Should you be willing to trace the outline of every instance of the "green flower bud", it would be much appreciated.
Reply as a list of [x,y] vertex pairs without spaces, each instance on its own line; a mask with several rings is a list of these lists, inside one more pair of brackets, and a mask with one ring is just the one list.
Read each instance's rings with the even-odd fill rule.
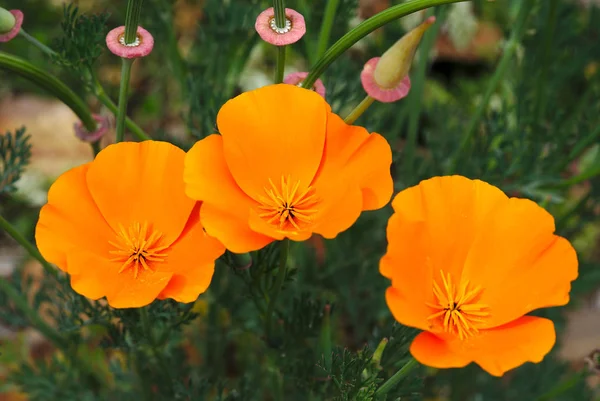
[[12,30],[16,23],[16,19],[15,19],[14,15],[7,10],[3,8],[0,7],[0,34],[8,33]]

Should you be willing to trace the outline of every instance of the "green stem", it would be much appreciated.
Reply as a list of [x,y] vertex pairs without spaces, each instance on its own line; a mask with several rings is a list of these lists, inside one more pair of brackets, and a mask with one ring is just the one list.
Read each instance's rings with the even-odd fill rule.
[[585,369],[581,371],[572,375],[572,377],[568,379],[558,383],[548,391],[542,395],[538,397],[535,401],[544,401],[555,400],[559,396],[569,390],[587,377],[587,373]]
[[0,51],[0,68],[14,72],[31,81],[51,93],[69,107],[78,117],[89,132],[94,132],[97,128],[97,124],[93,117],[91,112],[85,103],[69,88],[62,82],[52,75],[24,60]]
[[130,44],[134,42],[137,38],[137,30],[139,23],[143,2],[143,0],[129,0],[127,6],[126,16],[125,23],[125,31],[124,40],[126,44]]
[[127,112],[127,100],[131,70],[134,59],[129,59],[123,58],[122,61],[121,78],[119,94],[119,99],[117,115],[116,130],[116,143],[122,142],[124,138],[126,114]]
[[454,172],[461,157],[472,139],[492,97],[511,64],[512,59],[517,49],[519,42],[525,31],[526,24],[529,13],[534,4],[535,0],[523,0],[518,3],[519,7],[516,25],[506,45],[500,62],[492,78],[480,103],[468,125],[467,129],[455,154],[451,161],[450,172]]
[[[410,179],[414,179],[413,168],[417,144],[417,140],[422,107],[422,100],[424,92],[430,51],[434,47],[436,38],[442,25],[442,20],[435,24],[425,33],[420,50],[420,58],[416,67],[412,82],[409,98],[407,101],[409,109],[408,120],[408,130],[406,142],[403,152],[403,170],[404,176]],[[426,17],[433,15],[433,10],[429,10]]]
[[168,387],[171,394],[174,394],[173,387],[173,382],[171,374],[169,369],[164,359],[162,353],[158,349],[152,330],[150,319],[148,312],[148,307],[143,307],[145,308],[140,308],[140,316],[143,329],[146,334],[152,350],[152,352],[158,363],[158,364],[162,371],[162,373],[168,384]]
[[548,96],[546,96],[543,92],[546,82],[546,78],[549,67],[548,62],[548,58],[551,52],[552,46],[552,41],[556,28],[558,17],[558,0],[550,0],[550,10],[547,24],[545,26],[543,52],[540,64],[541,70],[538,76],[536,91],[536,95],[537,103],[535,109],[535,121],[539,124],[541,119],[545,115]]
[[19,36],[20,35],[40,50],[47,55],[51,57],[56,55],[56,52],[55,52],[47,46],[42,43],[32,36],[28,34],[25,30],[21,29],[19,32]]
[[285,2],[284,0],[274,0],[275,23],[278,28],[284,28],[286,25]]
[[275,79],[275,83],[282,83],[284,78],[285,61],[286,55],[286,46],[278,46],[277,66]]
[[0,216],[0,227],[5,231],[18,243],[35,259],[41,264],[47,273],[56,278],[58,277],[56,269],[48,262],[44,258],[36,247],[30,242],[9,222],[2,216]]
[[[106,107],[116,116],[118,115],[118,107],[106,93],[100,83],[97,80],[95,83],[95,95],[102,104]],[[147,133],[132,120],[127,116],[125,120],[125,125],[128,130],[141,141],[152,139]]]
[[279,268],[278,273],[274,287],[274,290],[268,304],[265,323],[267,340],[271,339],[272,329],[272,318],[277,300],[282,288],[286,276],[287,262],[290,244],[289,239],[286,238],[281,241],[281,248]]
[[375,398],[382,396],[386,394],[391,390],[415,368],[419,365],[415,359],[411,358],[410,360],[391,377],[378,388],[375,393]]
[[428,8],[446,4],[462,2],[468,0],[413,0],[389,8],[366,20],[350,31],[341,38],[326,51],[324,56],[313,66],[307,78],[303,81],[302,86],[310,89],[326,69],[334,61],[357,42],[372,32],[390,22],[415,12]]
[[317,52],[317,59],[323,57],[327,49],[337,9],[339,5],[340,0],[328,0],[324,16],[318,41]]
[[348,115],[344,120],[344,122],[350,125],[354,123],[370,106],[374,103],[375,99],[367,95]]

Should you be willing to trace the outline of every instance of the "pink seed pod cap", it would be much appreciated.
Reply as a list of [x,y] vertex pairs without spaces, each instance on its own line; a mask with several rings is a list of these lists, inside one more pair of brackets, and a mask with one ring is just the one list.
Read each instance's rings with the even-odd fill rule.
[[294,9],[285,8],[286,20],[285,27],[280,28],[276,26],[274,8],[272,7],[262,12],[257,18],[255,25],[255,29],[262,39],[267,42],[276,46],[283,46],[295,43],[303,37],[306,32],[306,26],[304,17]]
[[365,65],[361,74],[361,79],[362,85],[367,94],[378,101],[384,103],[391,103],[399,100],[407,96],[411,87],[411,82],[409,76],[407,75],[394,86],[389,88],[380,87],[375,80],[374,71],[380,59],[378,56],[369,60]]
[[[283,82],[286,84],[296,85],[298,86],[305,80],[308,75],[308,72],[295,72],[287,75]],[[321,79],[317,79],[317,80],[313,86],[312,89],[324,98],[325,98],[326,94],[326,89]]]
[[154,45],[154,40],[151,34],[142,27],[138,26],[137,31],[137,38],[133,43],[127,44],[125,42],[125,26],[120,26],[110,31],[106,37],[106,42],[107,46],[112,53],[120,57],[129,59],[134,58],[139,58],[144,57],[151,53]]
[[96,131],[90,133],[86,130],[81,121],[76,122],[74,125],[75,135],[81,140],[85,142],[93,143],[99,141],[109,130],[109,118],[94,114],[93,117],[98,124]]
[[4,14],[1,16],[4,21],[2,22],[12,22],[11,15],[14,19],[14,24],[11,29],[2,33],[0,32],[0,43],[7,42],[11,40],[16,37],[20,30],[24,19],[24,14],[19,10],[7,10],[0,8],[0,13]]

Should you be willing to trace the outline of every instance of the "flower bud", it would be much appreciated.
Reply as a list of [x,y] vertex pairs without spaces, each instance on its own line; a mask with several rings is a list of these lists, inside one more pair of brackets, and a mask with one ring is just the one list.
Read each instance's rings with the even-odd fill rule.
[[2,34],[10,32],[15,25],[16,23],[16,19],[14,15],[12,13],[5,9],[0,7],[0,34]]
[[18,10],[7,10],[3,8],[0,8],[0,43],[9,41],[13,39],[19,32],[21,28],[23,21],[23,13]]
[[374,71],[374,80],[382,89],[390,89],[396,86],[407,76],[412,64],[412,62],[418,46],[425,32],[435,21],[435,17],[432,16],[416,28],[411,31],[400,39],[381,56]]

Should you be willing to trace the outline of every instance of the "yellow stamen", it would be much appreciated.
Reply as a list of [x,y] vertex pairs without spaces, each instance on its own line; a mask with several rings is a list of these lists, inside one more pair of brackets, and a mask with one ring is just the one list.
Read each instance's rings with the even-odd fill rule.
[[258,215],[267,221],[267,223],[277,225],[278,229],[282,231],[301,231],[305,229],[314,222],[314,218],[318,211],[317,207],[320,201],[315,194],[314,189],[309,186],[301,190],[301,184],[298,180],[292,185],[290,177],[284,178],[282,175],[280,186],[276,186],[270,178],[269,180],[270,188],[265,187],[266,196],[263,196],[259,199],[261,204],[259,207],[262,212]]
[[450,274],[445,275],[441,270],[441,278],[443,289],[435,280],[433,283],[433,293],[438,303],[427,303],[427,305],[436,311],[427,318],[429,321],[440,320],[445,332],[456,334],[463,340],[478,333],[479,331],[476,325],[485,321],[485,317],[491,315],[486,309],[490,308],[485,304],[477,303],[476,300],[483,292],[483,288],[479,286],[469,289],[469,281],[465,279],[460,286],[453,285],[452,278]]
[[111,262],[123,262],[118,274],[132,267],[134,274],[134,278],[137,278],[140,268],[152,271],[155,263],[164,262],[167,253],[160,253],[169,247],[167,246],[161,246],[159,243],[163,234],[155,230],[151,230],[147,221],[143,224],[135,222],[127,230],[120,224],[116,242],[110,241],[108,242],[117,249],[109,252],[116,257],[110,259]]

